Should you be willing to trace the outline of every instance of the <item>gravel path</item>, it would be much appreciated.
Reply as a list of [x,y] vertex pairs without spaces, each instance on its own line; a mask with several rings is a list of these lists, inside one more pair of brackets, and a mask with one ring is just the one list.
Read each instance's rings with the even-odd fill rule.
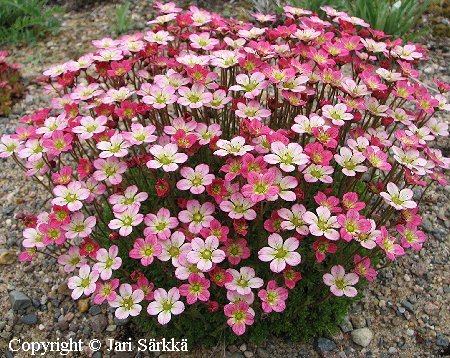
[[[213,350],[191,352],[192,357],[224,356],[233,358],[248,357],[398,357],[431,357],[450,354],[450,276],[449,253],[450,210],[449,206],[450,188],[436,187],[426,193],[422,206],[424,217],[423,227],[430,239],[419,254],[410,253],[382,271],[377,281],[366,291],[366,298],[354,306],[348,318],[341,326],[341,332],[333,337],[321,337],[311,342],[301,344],[275,339],[257,347],[245,341],[226,347],[221,343]],[[22,229],[13,217],[19,213],[38,213],[47,205],[48,196],[44,190],[25,178],[13,161],[0,159],[0,254],[0,353],[12,356],[6,349],[9,341],[15,337],[27,341],[36,341],[74,338],[86,341],[91,339],[126,338],[131,328],[129,324],[115,319],[107,307],[91,305],[89,300],[72,301],[64,283],[65,275],[51,258],[40,258],[27,265],[19,264],[14,256],[19,250]],[[37,44],[35,48],[24,48],[11,51],[13,60],[24,64],[23,72],[29,84],[28,93],[23,101],[15,106],[14,111],[8,118],[0,118],[0,134],[12,133],[20,117],[48,103],[49,99],[32,80],[52,64],[75,58],[91,49],[90,40],[111,35],[108,23],[113,4],[104,4],[99,7],[64,14],[60,34]],[[422,70],[426,82],[433,76],[449,82],[449,74],[446,65],[450,62],[447,39],[426,44],[431,51],[430,60]],[[150,7],[146,1],[133,1],[133,20],[140,25],[151,17]],[[449,141],[444,139],[437,145],[449,156]],[[134,355],[118,354],[114,357],[130,357]],[[243,12],[242,7],[238,7],[235,13]],[[88,351],[82,356],[90,356]]]

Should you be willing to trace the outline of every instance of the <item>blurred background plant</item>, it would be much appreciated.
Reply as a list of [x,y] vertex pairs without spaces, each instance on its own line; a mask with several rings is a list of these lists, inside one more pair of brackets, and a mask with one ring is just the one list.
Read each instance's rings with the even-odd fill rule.
[[113,30],[115,34],[120,35],[125,33],[129,31],[134,28],[134,27],[130,10],[130,2],[127,1],[120,4],[116,5],[115,9],[112,15],[113,21]]
[[48,6],[48,0],[0,0],[0,44],[16,44],[33,42],[49,33],[55,33],[59,27],[59,20],[54,16],[61,11],[61,8],[57,6]]
[[442,7],[450,1],[446,0],[289,0],[285,1],[277,0],[273,1],[267,0],[252,0],[254,11],[266,13],[280,10],[283,5],[289,5],[310,10],[323,16],[323,12],[319,7],[326,6],[330,6],[338,10],[348,12],[351,16],[355,16],[363,19],[370,24],[372,28],[383,31],[387,34],[391,35],[395,38],[402,38],[406,40],[413,40],[428,33],[430,28],[421,23],[424,14],[430,9],[431,5],[437,5],[438,8]]
[[20,67],[18,64],[12,63],[7,62],[8,52],[4,51],[0,51],[0,116],[8,115],[11,111],[12,106],[16,100],[20,98],[24,91],[24,87],[21,80]]

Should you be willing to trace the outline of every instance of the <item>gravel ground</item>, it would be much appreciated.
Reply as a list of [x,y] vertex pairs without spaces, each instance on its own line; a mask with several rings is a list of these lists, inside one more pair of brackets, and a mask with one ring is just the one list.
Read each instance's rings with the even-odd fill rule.
[[[296,343],[275,339],[258,346],[244,342],[226,347],[220,342],[215,350],[191,352],[192,357],[224,356],[233,358],[248,357],[398,357],[433,357],[450,354],[450,277],[449,252],[450,210],[449,206],[450,188],[436,187],[427,191],[421,206],[424,217],[423,227],[430,239],[419,254],[411,252],[380,273],[379,278],[367,291],[364,299],[353,307],[348,317],[341,326],[341,331],[335,337],[321,337],[307,343]],[[133,330],[128,323],[114,319],[107,307],[91,305],[89,300],[72,301],[64,282],[65,275],[57,266],[52,258],[40,258],[27,265],[19,264],[15,256],[19,249],[22,229],[13,217],[19,213],[37,213],[46,207],[49,198],[45,191],[24,177],[13,161],[0,159],[0,274],[0,353],[12,356],[7,350],[8,342],[15,337],[25,341],[54,341],[60,338],[82,339],[85,343],[94,338],[104,341],[109,338],[126,339]],[[23,72],[29,85],[28,93],[22,102],[16,105],[12,114],[6,118],[0,118],[0,134],[12,133],[20,117],[48,103],[49,99],[32,80],[52,64],[77,57],[91,50],[90,40],[110,35],[108,20],[114,5],[104,3],[100,6],[64,14],[60,34],[40,42],[33,48],[12,49],[13,60],[24,64]],[[425,43],[430,50],[430,59],[423,69],[423,81],[429,81],[433,76],[448,81],[449,74],[446,66],[449,62],[448,39]],[[133,19],[138,30],[151,16],[150,7],[144,0],[133,1]],[[437,145],[449,156],[449,141],[445,138]],[[244,8],[236,0],[232,5],[236,14],[244,13]],[[131,357],[131,354],[117,354],[113,357]],[[22,353],[14,356],[19,357],[29,356]],[[82,356],[91,356],[87,350]],[[94,357],[102,356],[97,352]]]

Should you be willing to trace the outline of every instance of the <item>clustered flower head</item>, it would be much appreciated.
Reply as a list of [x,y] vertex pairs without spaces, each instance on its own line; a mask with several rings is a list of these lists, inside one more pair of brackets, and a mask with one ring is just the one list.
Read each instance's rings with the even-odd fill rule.
[[149,23],[149,30],[115,40],[107,38],[93,42],[96,51],[45,71],[43,81],[53,98],[50,106],[25,117],[15,133],[1,136],[0,157],[10,157],[32,178],[41,182],[52,195],[50,210],[26,219],[21,261],[32,261],[39,252],[61,252],[58,261],[70,276],[68,284],[74,299],[91,295],[96,303],[108,302],[120,319],[138,315],[156,316],[162,326],[189,309],[191,305],[206,305],[209,311],[219,313],[239,336],[263,314],[278,314],[289,306],[289,295],[309,272],[303,268],[305,260],[312,262],[323,275],[323,282],[315,283],[328,295],[354,297],[362,280],[373,281],[377,274],[373,259],[395,260],[409,249],[420,250],[425,240],[414,189],[447,184],[443,172],[450,162],[431,142],[438,136],[448,136],[448,125],[432,116],[437,112],[449,110],[445,95],[450,86],[439,81],[437,94],[416,81],[418,62],[426,59],[426,50],[419,45],[390,39],[384,33],[370,29],[362,20],[323,6],[327,19],[323,21],[309,11],[285,6],[282,25],[272,25],[277,16],[256,14],[254,23],[238,22],[192,6],[184,12],[173,3],[155,3],[161,14]]

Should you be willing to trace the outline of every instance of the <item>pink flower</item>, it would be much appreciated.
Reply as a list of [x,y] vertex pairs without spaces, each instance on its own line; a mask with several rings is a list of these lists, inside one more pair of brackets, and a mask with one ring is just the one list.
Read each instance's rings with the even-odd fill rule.
[[166,107],[171,104],[177,102],[178,97],[175,93],[175,88],[170,86],[160,87],[156,85],[151,85],[148,89],[148,95],[143,96],[142,102],[151,105],[157,109],[161,109]]
[[357,295],[357,290],[352,286],[358,283],[359,279],[358,275],[354,273],[345,273],[345,269],[340,265],[336,265],[331,268],[331,274],[327,273],[323,277],[323,282],[328,286],[330,286],[330,290],[334,295],[339,297],[344,295],[348,297],[353,297]]
[[148,315],[158,315],[158,322],[163,325],[167,324],[171,319],[172,314],[177,315],[181,314],[185,308],[183,302],[179,301],[180,295],[179,289],[173,286],[168,292],[162,288],[158,288],[154,293],[154,301],[149,304],[147,308]]
[[136,239],[133,245],[133,249],[129,253],[129,257],[136,259],[140,259],[142,266],[148,266],[153,262],[154,258],[162,253],[162,247],[158,242],[157,235],[148,235],[144,239],[140,238]]
[[177,227],[179,222],[176,217],[171,217],[170,211],[165,208],[160,208],[156,215],[151,213],[147,214],[145,217],[144,222],[147,227],[144,230],[144,234],[147,235],[152,234],[157,235],[160,240],[167,240],[171,234],[171,230]]
[[191,263],[197,265],[197,268],[203,272],[206,272],[212,269],[213,264],[222,262],[225,258],[225,252],[217,247],[219,247],[219,242],[217,238],[212,235],[205,240],[195,237],[191,242],[191,251],[187,253],[187,260]]
[[240,238],[236,240],[228,240],[225,245],[224,250],[226,254],[228,261],[233,265],[238,265],[242,259],[246,259],[250,257],[250,250],[247,246],[247,242],[244,238]]
[[209,301],[210,293],[208,289],[210,286],[210,282],[207,278],[202,277],[195,273],[189,274],[188,282],[190,283],[181,285],[179,288],[180,295],[185,296],[188,304],[193,304],[199,300],[205,302]]
[[317,236],[324,236],[330,240],[335,241],[339,239],[339,233],[335,229],[340,227],[340,225],[337,221],[337,219],[335,216],[331,216],[331,212],[327,207],[320,206],[316,209],[317,215],[309,211],[305,212],[302,216],[303,220],[309,225],[309,230],[312,235]]
[[405,252],[402,246],[398,244],[395,243],[395,238],[389,235],[389,234],[385,226],[382,226],[380,236],[377,237],[376,242],[380,248],[384,250],[386,254],[386,255],[391,261],[395,261],[396,256],[401,256],[405,254]]
[[349,242],[355,237],[360,234],[364,234],[368,232],[371,228],[371,224],[367,219],[360,215],[358,211],[354,209],[350,209],[345,215],[341,214],[337,216],[337,220],[341,227],[340,232],[342,239]]
[[241,302],[227,304],[224,308],[224,313],[228,318],[227,323],[232,329],[235,334],[240,335],[244,334],[246,329],[246,325],[252,325],[254,321],[254,317],[255,313],[249,306],[248,302],[239,301]]
[[86,265],[81,266],[79,271],[79,275],[77,276],[70,277],[68,281],[68,286],[72,291],[71,297],[76,300],[82,296],[83,294],[87,296],[91,295],[95,291],[96,287],[96,282],[98,279],[99,275],[97,271],[91,271],[90,265],[84,264]]
[[341,147],[339,153],[334,155],[336,161],[342,168],[342,172],[347,176],[355,176],[357,172],[363,172],[367,171],[367,167],[361,164],[366,160],[363,154],[358,152],[352,151],[346,147]]
[[119,234],[122,236],[128,236],[132,231],[134,226],[139,225],[143,220],[143,215],[139,213],[139,206],[133,205],[126,209],[124,212],[114,213],[116,219],[113,219],[109,222],[108,227],[113,230],[119,229]]
[[70,221],[66,224],[62,225],[62,229],[66,230],[65,236],[69,239],[73,239],[77,237],[84,238],[90,235],[97,222],[96,217],[92,216],[85,218],[84,214],[80,212],[76,212],[70,217]]
[[108,302],[110,306],[116,308],[115,312],[115,316],[119,319],[123,320],[130,316],[134,317],[139,315],[142,309],[142,306],[138,304],[144,299],[144,294],[142,290],[138,289],[133,291],[132,286],[126,283],[120,285],[119,289],[119,293],[114,300]]
[[155,169],[162,168],[166,172],[172,172],[178,169],[178,165],[187,161],[188,157],[185,153],[178,153],[178,145],[170,143],[163,146],[159,145],[155,145],[150,148],[150,152],[155,158],[147,162],[147,167],[151,169]]
[[210,185],[215,177],[214,174],[209,174],[209,166],[205,164],[199,164],[193,169],[190,167],[183,167],[180,171],[180,173],[184,179],[179,180],[177,183],[177,188],[181,190],[189,190],[193,194],[202,194],[205,190],[205,186]]
[[345,125],[345,121],[349,121],[353,119],[353,115],[349,113],[347,113],[347,107],[344,103],[339,103],[335,105],[326,105],[322,107],[322,113],[323,117],[330,119],[334,125],[341,126]]
[[202,228],[209,227],[210,223],[214,218],[210,215],[214,212],[215,208],[213,204],[209,202],[204,203],[200,204],[198,200],[189,200],[186,205],[186,210],[181,211],[178,215],[178,219],[183,223],[189,224],[189,231],[195,234],[199,234]]
[[119,287],[119,279],[116,278],[109,281],[103,282],[97,282],[96,285],[95,295],[93,300],[94,304],[99,305],[100,305],[105,301],[110,302],[116,299],[117,295],[118,294],[114,291]]
[[241,191],[244,196],[250,198],[254,204],[255,203],[274,196],[279,192],[279,188],[274,185],[275,176],[275,172],[272,170],[268,170],[265,174],[260,174],[253,172],[248,173],[247,178],[248,185],[246,184],[242,187]]
[[258,292],[258,296],[262,302],[262,308],[265,313],[269,313],[273,311],[277,312],[281,312],[285,310],[286,306],[285,302],[288,297],[288,290],[282,287],[278,287],[275,280],[270,280],[267,285],[267,290],[262,289]]
[[400,224],[396,226],[397,231],[399,232],[402,238],[401,243],[404,248],[412,247],[413,249],[418,251],[422,249],[422,244],[428,239],[423,231],[417,229],[417,226],[411,223],[407,223],[406,225]]
[[326,256],[326,253],[335,253],[337,250],[337,245],[334,244],[327,239],[323,237],[314,242],[313,245],[317,262],[319,263],[325,260]]
[[355,255],[354,258],[355,270],[354,270],[357,275],[365,277],[368,281],[372,282],[377,275],[377,271],[373,268],[371,266],[371,261],[369,257],[366,257],[362,258],[358,255]]
[[106,141],[101,141],[95,146],[102,151],[99,155],[100,158],[108,158],[113,156],[119,158],[125,157],[128,153],[127,149],[132,145],[125,140],[121,134],[116,133]]
[[264,247],[258,251],[258,256],[261,261],[268,262],[270,261],[270,269],[274,272],[278,273],[284,270],[287,264],[291,266],[297,266],[301,261],[301,257],[299,253],[295,251],[299,247],[299,242],[296,238],[292,237],[283,242],[282,238],[278,233],[273,233],[268,237],[268,241],[269,247]]
[[42,143],[43,147],[51,154],[55,156],[68,151],[72,148],[73,135],[69,133],[64,134],[64,132],[58,130],[54,131],[50,139],[44,139]]
[[83,205],[82,201],[88,198],[90,193],[89,190],[82,188],[81,182],[77,181],[73,181],[66,186],[62,185],[58,185],[52,190],[56,197],[52,201],[52,205],[67,206],[70,211],[77,211],[81,209]]

